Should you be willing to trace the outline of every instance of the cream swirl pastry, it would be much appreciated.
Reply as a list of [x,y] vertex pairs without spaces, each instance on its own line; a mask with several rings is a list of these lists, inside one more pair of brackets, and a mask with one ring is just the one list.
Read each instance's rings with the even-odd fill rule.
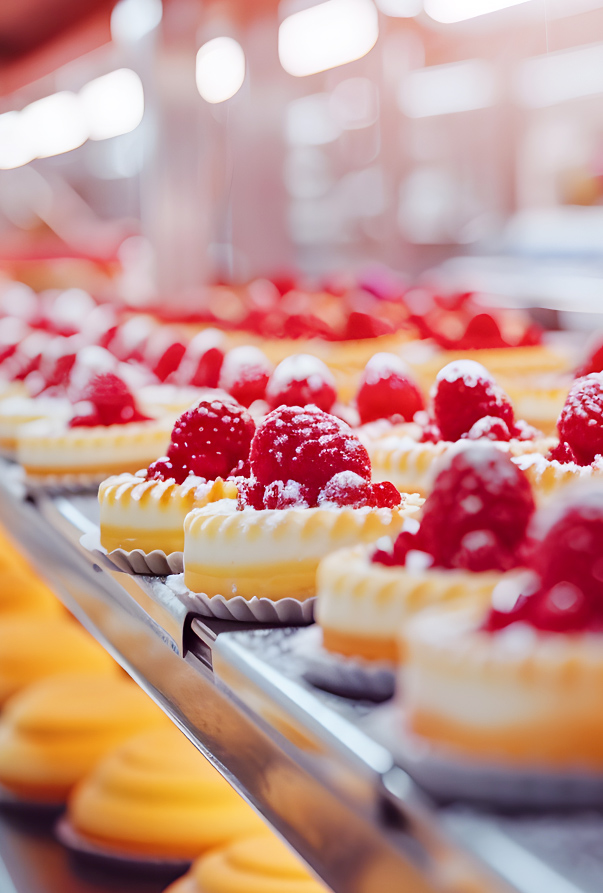
[[220,500],[237,499],[237,490],[234,477],[245,472],[255,424],[247,411],[226,394],[226,400],[219,399],[203,400],[182,415],[174,426],[166,455],[152,463],[146,471],[111,477],[102,483],[99,489],[101,544],[110,551],[119,548],[129,551],[139,549],[148,552],[158,549],[167,553],[182,552],[184,544],[184,519],[191,510]]
[[372,484],[370,460],[365,449],[345,423],[310,404],[304,408],[282,406],[268,414],[253,436],[250,453],[251,477],[237,482],[239,495],[237,504],[221,502],[192,511],[185,520],[185,584],[194,591],[226,597],[307,598],[315,595],[315,573],[320,559],[334,549],[363,542],[373,542],[386,534],[396,534],[401,528],[405,514],[416,511],[417,505],[408,505],[391,483]]
[[150,418],[139,411],[133,396],[122,379],[111,373],[96,375],[87,385],[70,420],[39,421],[20,429],[17,444],[17,458],[30,480],[45,482],[62,482],[89,483],[101,480],[108,474],[138,470],[142,466],[148,465],[157,455],[163,453],[169,440],[170,423],[164,420]]
[[600,544],[603,536],[603,490],[599,484],[590,490],[580,485],[536,515],[531,532],[535,539],[528,571],[503,578],[493,595],[493,607],[485,617],[483,611],[426,613],[411,621],[401,635],[409,658],[404,673],[404,705],[410,732],[432,744],[440,753],[505,765],[550,769],[603,771],[603,591]]
[[348,656],[395,661],[398,656],[398,631],[415,613],[432,604],[447,604],[466,600],[485,605],[504,572],[520,563],[525,533],[534,505],[528,482],[507,456],[492,444],[469,443],[445,459],[432,492],[424,504],[421,523],[409,518],[397,539],[378,548],[359,547],[334,553],[323,560],[317,574],[317,620],[322,628],[325,648]]

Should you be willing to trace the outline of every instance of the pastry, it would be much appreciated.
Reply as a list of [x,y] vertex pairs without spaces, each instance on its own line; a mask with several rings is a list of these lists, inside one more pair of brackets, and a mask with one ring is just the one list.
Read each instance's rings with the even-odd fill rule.
[[402,633],[408,657],[403,676],[405,713],[410,733],[431,744],[435,752],[453,758],[546,770],[603,771],[603,591],[600,544],[603,536],[603,488],[578,486],[536,515],[532,531],[535,541],[527,572],[505,576],[494,592],[490,611],[424,613],[411,621]]
[[0,402],[0,454],[9,458],[15,457],[19,435],[23,427],[31,423],[42,420],[48,425],[59,424],[65,424],[72,412],[72,407],[68,400],[63,397],[40,396],[35,398],[24,395],[9,396]]
[[366,450],[344,422],[310,405],[304,408],[283,406],[269,413],[254,433],[250,453],[251,477],[237,482],[239,493],[237,502],[223,501],[192,511],[185,520],[185,544],[184,549],[185,583],[191,590],[211,596],[278,599],[290,597],[302,600],[315,595],[315,574],[320,559],[333,550],[348,545],[375,541],[385,534],[396,534],[401,528],[405,515],[416,510],[389,483],[371,484],[371,464]]
[[275,836],[267,832],[256,837],[245,837],[199,859],[188,874],[169,887],[165,893],[327,893],[327,888],[311,876],[299,859]]
[[312,403],[327,413],[331,410],[337,398],[334,376],[323,361],[310,354],[296,353],[282,360],[277,366],[271,375],[267,385],[265,397],[270,409],[275,409],[281,405],[302,406]]
[[[63,609],[59,601],[49,588],[23,563],[11,564],[5,567],[3,560],[4,555],[0,551],[0,616],[3,618],[14,615],[24,615],[35,616],[39,618],[63,615]],[[0,654],[0,664],[2,658]]]
[[61,420],[35,422],[19,430],[16,459],[24,467],[28,480],[45,483],[93,483],[113,473],[135,472],[163,453],[169,441],[170,421],[151,418],[142,414],[137,407],[134,398],[124,382],[113,373],[96,375],[87,385],[69,421]]
[[543,498],[566,486],[579,480],[593,480],[603,476],[603,373],[592,373],[574,381],[557,422],[559,441],[546,455],[525,455],[515,460],[519,467],[526,473],[538,495]]
[[237,489],[232,477],[244,471],[255,426],[250,414],[226,394],[226,400],[205,400],[183,414],[174,426],[166,456],[154,461],[145,472],[115,476],[103,482],[99,490],[101,543],[109,552],[115,549],[152,551],[158,549],[167,553],[182,552],[184,544],[184,519],[191,510],[217,501],[237,498]]
[[117,671],[117,666],[104,649],[78,624],[65,615],[51,616],[39,620],[29,615],[14,614],[2,618],[0,625],[0,705],[4,704],[9,697],[40,678],[66,672],[77,671],[113,674]]
[[170,725],[137,735],[106,756],[72,793],[68,803],[68,821],[79,837],[109,852],[176,859],[191,859],[246,835],[257,833],[263,828],[262,821],[218,772],[176,727]]
[[367,442],[376,480],[389,479],[402,491],[416,491],[426,496],[432,486],[432,464],[459,440],[484,440],[494,442],[499,449],[514,455],[537,452],[544,453],[552,444],[524,422],[515,418],[513,408],[506,395],[483,366],[473,361],[462,360],[449,364],[440,371],[431,394],[430,415],[423,418],[420,425],[404,425],[374,439],[362,438]]
[[430,605],[471,601],[485,605],[503,573],[521,562],[521,548],[534,503],[528,482],[507,456],[490,443],[467,443],[445,458],[432,490],[423,507],[421,521],[410,518],[394,543],[379,544],[379,548],[362,546],[333,553],[323,560],[318,568],[316,618],[322,629],[324,646],[330,651],[371,660],[395,661],[398,657],[398,631],[414,614]]
[[163,714],[139,688],[124,676],[77,671],[40,680],[13,697],[7,704],[0,720],[0,785],[29,801],[63,803],[73,786],[92,770],[99,760],[125,740],[144,729],[168,723]]

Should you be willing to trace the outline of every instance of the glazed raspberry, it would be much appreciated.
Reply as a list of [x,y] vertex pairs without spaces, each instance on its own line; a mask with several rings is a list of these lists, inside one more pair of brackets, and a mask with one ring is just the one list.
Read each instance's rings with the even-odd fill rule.
[[336,401],[335,379],[329,369],[320,359],[308,354],[297,354],[286,358],[277,366],[270,378],[266,391],[266,400],[272,409],[282,405],[296,406],[314,404],[327,413]]
[[603,536],[603,491],[599,488],[589,492],[582,490],[550,520],[550,509],[539,517],[540,522],[549,524],[548,530],[535,549],[532,562],[539,584],[526,592],[520,590],[518,599],[509,611],[492,610],[486,623],[486,629],[493,631],[504,628],[515,622],[525,622],[543,631],[567,633],[581,631],[603,632],[603,560],[600,546]]
[[577,463],[581,465],[590,465],[598,455],[603,454],[603,373],[593,373],[575,381],[571,388],[557,424],[560,440],[566,442],[574,453]]
[[230,393],[241,405],[248,407],[255,401],[264,398],[268,382],[272,369],[270,362],[258,348],[251,346],[245,346],[232,349],[224,359],[220,375],[219,386]]
[[394,547],[392,563],[403,564],[410,549],[424,552],[432,556],[434,565],[447,568],[462,568],[473,571],[496,570],[505,571],[517,565],[527,526],[534,509],[534,502],[527,479],[506,454],[489,443],[471,445],[451,457],[447,465],[436,478],[433,489],[424,506],[420,528],[416,534],[405,532],[398,537]]
[[469,320],[464,335],[459,339],[458,348],[463,350],[482,349],[503,348],[509,345],[502,336],[498,321],[490,314],[485,312],[483,313],[478,313]]
[[404,362],[396,355],[388,353],[377,353],[368,361],[362,376],[356,401],[361,423],[365,424],[379,419],[393,419],[398,418],[411,422],[416,412],[424,408],[423,398]]
[[334,475],[320,492],[318,496],[318,505],[324,505],[345,506],[353,508],[359,508],[372,505],[373,499],[373,491],[370,482],[353,472],[345,471]]
[[379,508],[393,508],[399,506],[402,502],[402,496],[393,483],[389,482],[372,483],[373,496],[372,505]]
[[474,424],[468,433],[461,437],[470,440],[486,440],[507,442],[511,440],[511,435],[506,423],[502,419],[491,416],[485,416]]
[[443,439],[449,441],[457,441],[463,434],[467,434],[475,423],[486,416],[491,416],[502,419],[511,433],[514,434],[514,415],[512,406],[504,393],[481,364],[470,360],[463,360],[450,363],[441,370],[437,376],[433,399],[433,407],[435,418]]
[[550,450],[546,458],[550,461],[557,461],[562,464],[566,464],[570,463],[579,464],[573,451],[569,444],[561,440],[558,445]]
[[366,313],[356,311],[352,311],[349,316],[346,324],[344,336],[344,340],[360,340],[378,337],[387,334],[391,334],[394,330],[392,325],[387,321]]
[[76,408],[82,407],[82,412],[74,416],[69,423],[69,427],[82,427],[105,426],[151,420],[137,409],[134,397],[122,379],[111,373],[98,375],[91,379],[81,394],[80,401]]
[[347,471],[354,472],[366,481],[370,481],[371,471],[370,459],[366,450],[344,422],[310,405],[305,407],[281,407],[269,413],[257,430],[251,446],[250,459],[252,471],[256,478],[266,485],[276,480],[294,480],[314,490],[316,499],[320,490],[339,472]]
[[155,464],[149,468],[149,474],[162,477],[167,472],[180,483],[190,474],[209,480],[219,477],[226,478],[236,472],[240,473],[247,458],[255,427],[253,420],[244,409],[233,402],[205,400],[183,414],[175,424],[167,454],[170,468]]

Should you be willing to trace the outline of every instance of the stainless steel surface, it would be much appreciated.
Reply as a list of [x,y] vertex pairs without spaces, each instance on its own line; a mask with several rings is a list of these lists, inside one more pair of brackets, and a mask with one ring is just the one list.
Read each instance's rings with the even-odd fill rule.
[[[367,703],[348,701],[315,689],[304,680],[304,650],[315,631],[251,628],[193,616],[160,578],[134,577],[109,571],[79,545],[79,538],[95,520],[94,497],[56,496],[25,500],[8,466],[0,467],[0,518],[71,610],[248,801],[281,833],[336,893],[488,893],[592,893],[603,888],[603,854],[589,850],[589,872],[576,865],[576,841],[567,835],[574,826],[572,817],[547,817],[560,842],[555,860],[543,845],[538,819],[503,817],[471,810],[436,807],[400,768],[386,742],[371,735],[372,717],[383,708]],[[594,815],[588,829],[603,828],[603,819]],[[600,888],[592,887],[593,875],[601,879]]]

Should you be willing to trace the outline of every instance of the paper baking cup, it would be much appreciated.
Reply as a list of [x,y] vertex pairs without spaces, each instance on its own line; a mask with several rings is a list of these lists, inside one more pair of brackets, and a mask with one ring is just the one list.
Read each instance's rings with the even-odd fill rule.
[[130,552],[120,549],[109,552],[101,545],[99,530],[84,534],[80,539],[80,545],[97,557],[102,565],[113,571],[118,571],[133,575],[166,576],[172,574],[181,574],[183,570],[183,552],[175,552],[168,554],[160,550],[155,550],[149,553],[137,549]]
[[397,763],[425,790],[439,801],[449,802],[462,800],[476,804],[515,809],[590,808],[603,806],[603,775],[582,770],[543,770],[536,767],[509,766],[461,758],[414,735],[404,728],[404,721],[401,712],[388,708],[381,721],[381,732],[385,729],[383,718],[388,726],[385,737],[393,752]]
[[157,857],[128,853],[117,848],[105,847],[90,841],[82,835],[73,827],[68,818],[64,816],[55,824],[55,834],[60,843],[75,854],[97,864],[101,863],[106,867],[137,872],[168,875],[176,877],[186,872],[192,863],[193,859],[167,858]]
[[0,808],[9,812],[17,814],[30,816],[33,818],[47,819],[56,818],[64,809],[64,803],[41,801],[30,799],[20,796],[0,784]]
[[291,598],[285,598],[275,601],[265,598],[254,598],[247,600],[240,596],[226,598],[221,595],[208,596],[203,593],[193,593],[184,584],[183,574],[167,578],[167,584],[176,595],[186,600],[191,610],[203,616],[232,621],[297,626],[311,624],[314,619],[314,597],[301,601]]

